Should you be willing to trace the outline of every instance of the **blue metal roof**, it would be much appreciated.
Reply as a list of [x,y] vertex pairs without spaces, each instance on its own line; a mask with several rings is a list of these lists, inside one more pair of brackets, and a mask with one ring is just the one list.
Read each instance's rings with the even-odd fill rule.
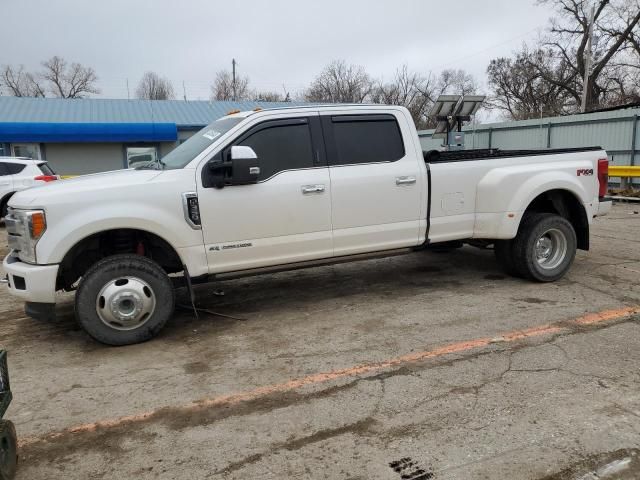
[[24,97],[0,97],[0,122],[21,123],[25,122],[32,123],[174,123],[178,129],[191,127],[199,128],[225,115],[232,109],[251,110],[257,107],[270,108],[289,106],[305,105],[301,102],[219,101],[146,100],[89,99],[28,98]]
[[60,142],[84,143],[91,142],[151,142],[176,141],[178,137],[176,124],[172,123],[77,123],[67,122],[63,123],[45,122],[0,122],[0,141],[9,143],[24,142],[37,142],[41,143]]

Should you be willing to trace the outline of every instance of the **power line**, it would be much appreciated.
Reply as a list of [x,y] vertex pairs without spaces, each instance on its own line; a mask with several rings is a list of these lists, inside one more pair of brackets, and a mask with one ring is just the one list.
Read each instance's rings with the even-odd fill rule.
[[541,27],[536,27],[532,29],[516,36],[510,38],[501,42],[491,45],[483,49],[474,52],[462,57],[455,59],[443,64],[434,67],[434,69],[439,69],[461,61],[467,59],[474,57],[482,53],[484,53],[500,46],[511,43],[515,40],[526,36],[535,31],[539,30]]

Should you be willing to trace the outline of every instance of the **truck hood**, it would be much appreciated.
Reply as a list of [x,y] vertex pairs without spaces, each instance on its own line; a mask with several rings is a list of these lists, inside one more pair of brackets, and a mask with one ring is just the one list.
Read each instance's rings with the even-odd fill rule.
[[17,208],[29,208],[42,207],[66,196],[82,196],[85,191],[89,196],[98,191],[109,189],[116,190],[123,187],[139,185],[149,182],[163,172],[158,170],[134,170],[130,169],[107,172],[82,176],[66,180],[59,180],[17,192],[10,199],[9,206]]

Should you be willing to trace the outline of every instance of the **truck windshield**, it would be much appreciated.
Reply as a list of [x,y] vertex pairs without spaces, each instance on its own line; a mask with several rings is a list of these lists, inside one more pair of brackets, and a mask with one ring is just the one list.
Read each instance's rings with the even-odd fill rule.
[[[158,167],[165,169],[179,169],[183,168],[197,156],[201,153],[222,135],[245,119],[241,117],[225,117],[216,121],[199,131],[160,160]],[[146,165],[145,168],[150,168]]]

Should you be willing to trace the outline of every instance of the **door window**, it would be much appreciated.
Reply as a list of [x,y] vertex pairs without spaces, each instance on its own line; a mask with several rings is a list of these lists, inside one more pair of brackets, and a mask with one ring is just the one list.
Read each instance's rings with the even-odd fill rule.
[[[333,154],[330,154],[330,165],[344,165],[364,163],[391,162],[396,161],[405,156],[405,151],[401,133],[397,121],[393,115],[387,114],[378,114],[376,115],[350,115],[332,116],[328,125],[328,116],[323,119],[324,124],[333,134]],[[332,147],[328,146],[329,152]]]
[[34,159],[41,159],[40,145],[36,143],[24,143],[22,144],[12,144],[12,155],[16,157],[24,157]]
[[13,175],[17,174],[23,171],[26,167],[27,166],[23,164],[11,163],[6,163],[5,166],[8,175]]
[[6,164],[2,162],[0,162],[0,176],[4,176],[8,175],[8,171],[6,167]]
[[155,146],[139,146],[135,147],[126,147],[126,154],[127,164],[129,168],[134,168],[141,165],[157,161],[157,150]]
[[314,166],[312,142],[309,123],[306,118],[298,119],[270,121],[260,124],[250,131],[233,145],[250,146],[257,154],[260,167],[260,173],[259,180],[265,180],[282,171],[287,170],[310,168]]

